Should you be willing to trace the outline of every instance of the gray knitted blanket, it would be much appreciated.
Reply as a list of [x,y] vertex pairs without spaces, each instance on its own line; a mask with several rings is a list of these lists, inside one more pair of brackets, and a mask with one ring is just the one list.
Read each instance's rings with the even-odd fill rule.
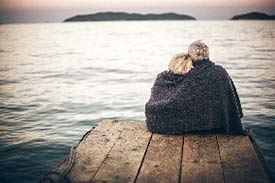
[[156,79],[151,91],[151,96],[145,107],[146,122],[148,130],[154,133],[167,134],[182,134],[186,132],[211,132],[234,133],[242,134],[243,132],[241,122],[241,118],[243,115],[238,95],[233,82],[225,69],[208,60],[205,60],[194,63],[194,67],[187,75],[176,75],[165,71],[159,74]]

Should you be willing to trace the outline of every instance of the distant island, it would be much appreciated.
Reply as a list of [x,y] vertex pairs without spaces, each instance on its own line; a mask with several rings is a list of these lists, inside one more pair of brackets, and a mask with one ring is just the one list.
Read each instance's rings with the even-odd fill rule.
[[239,15],[236,15],[231,18],[231,20],[275,20],[275,15],[268,15],[264,13],[258,12],[252,12],[248,13]]
[[142,14],[134,13],[116,12],[102,12],[98,13],[85,15],[78,15],[65,19],[64,22],[86,21],[112,21],[125,20],[129,21],[138,20],[196,20],[194,17],[187,15],[172,13],[152,14]]

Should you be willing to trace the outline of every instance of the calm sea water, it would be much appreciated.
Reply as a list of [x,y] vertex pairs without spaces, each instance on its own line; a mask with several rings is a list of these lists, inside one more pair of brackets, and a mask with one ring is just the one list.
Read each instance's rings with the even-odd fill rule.
[[275,172],[275,27],[275,21],[162,21],[128,22],[119,22],[62,23],[50,24],[34,24],[0,25],[0,182],[20,182],[25,183],[36,182],[59,163],[69,151],[70,146],[76,143],[84,133],[103,119],[121,119],[144,120],[144,105],[150,94],[150,89],[157,74],[166,69],[170,59],[175,53],[186,52],[189,44],[198,39],[202,39],[209,45],[211,58],[215,62],[225,67],[233,79],[239,93],[245,116],[242,121],[245,126],[253,129],[258,143],[274,175]]

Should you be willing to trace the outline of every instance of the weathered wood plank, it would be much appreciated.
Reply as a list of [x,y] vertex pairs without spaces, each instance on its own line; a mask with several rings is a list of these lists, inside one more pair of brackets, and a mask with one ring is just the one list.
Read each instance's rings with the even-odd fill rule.
[[182,178],[182,183],[222,183],[224,182],[222,174],[222,169],[220,164],[214,163],[208,163],[204,162],[198,163],[194,163],[184,162],[185,166],[184,164],[183,170],[184,172]]
[[199,182],[205,183],[209,182],[210,183],[215,183],[215,182],[219,183],[224,182],[223,177],[222,169],[219,152],[216,136],[214,135],[193,135],[185,135],[184,140],[183,160],[182,165],[182,172],[181,181],[184,183],[194,183],[192,182],[201,183]]
[[234,136],[218,135],[218,141],[220,152],[224,173],[226,183],[233,183],[237,182],[242,183],[262,183],[269,182],[268,178],[265,173],[263,169],[252,144],[248,136]]
[[72,182],[89,182],[92,177],[93,177],[106,156],[109,151],[114,144],[117,138],[118,138],[124,127],[121,123],[113,123],[109,121],[105,121],[107,122],[100,123],[84,141],[79,145],[77,149],[75,163],[68,176]]
[[142,165],[141,170],[137,178],[137,183],[177,183],[179,180],[179,175],[181,163],[181,159],[183,140],[183,136],[169,135],[165,135],[153,134],[153,135]]
[[145,123],[126,123],[124,129],[109,153],[106,157],[102,164],[102,165],[96,174],[91,181],[96,183],[101,182],[107,183],[108,182],[121,182],[125,183],[129,182],[133,182],[137,174],[138,170],[140,166],[152,134],[148,132],[146,128]]
[[[83,182],[81,183],[89,182],[92,177],[93,177],[103,161],[109,151],[119,136],[124,127],[121,123],[114,123],[110,121],[102,121],[97,127],[91,131],[90,135],[89,135],[81,142],[76,150],[76,155],[75,160],[73,166],[71,170],[67,176],[71,182]],[[67,159],[54,171],[59,173],[63,172],[67,165],[69,159]],[[59,176],[52,174],[51,178],[56,181],[58,180]]]
[[216,137],[215,135],[196,135],[186,134],[184,140],[184,162],[195,163],[201,162],[216,163],[220,163],[219,151],[217,142]]

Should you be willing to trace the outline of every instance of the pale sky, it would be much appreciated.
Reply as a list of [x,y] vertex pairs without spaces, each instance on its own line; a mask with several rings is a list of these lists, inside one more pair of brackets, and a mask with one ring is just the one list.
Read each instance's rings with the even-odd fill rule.
[[17,22],[43,22],[47,21],[52,22],[58,22],[62,21],[66,18],[79,14],[85,14],[106,11],[118,11],[142,13],[155,13],[174,12],[182,14],[187,14],[193,16],[198,19],[227,19],[236,14],[246,13],[252,11],[259,11],[271,14],[275,14],[275,0],[228,0],[224,1],[220,0],[0,0],[0,22],[8,23]]

